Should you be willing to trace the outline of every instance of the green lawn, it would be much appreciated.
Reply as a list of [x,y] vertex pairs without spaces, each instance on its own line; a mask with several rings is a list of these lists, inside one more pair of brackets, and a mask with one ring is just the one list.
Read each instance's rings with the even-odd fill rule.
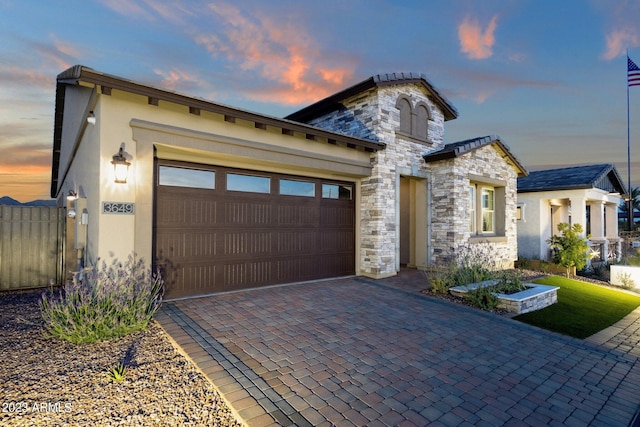
[[536,283],[554,286],[558,286],[558,302],[546,308],[514,317],[514,319],[549,330],[578,338],[585,338],[617,322],[640,305],[640,297],[613,289],[556,276],[551,276],[534,281]]

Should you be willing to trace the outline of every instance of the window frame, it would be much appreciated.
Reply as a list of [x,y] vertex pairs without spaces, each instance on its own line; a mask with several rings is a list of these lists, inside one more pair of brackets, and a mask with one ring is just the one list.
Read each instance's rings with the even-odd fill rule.
[[[327,200],[353,200],[354,196],[354,186],[351,184],[340,184],[332,182],[322,182],[320,189],[321,194],[320,195],[322,199]],[[325,195],[325,187],[329,187],[329,186],[333,187],[337,187],[338,192],[337,197],[329,197]],[[340,188],[348,188],[349,192],[349,198],[341,197]]]
[[[249,173],[227,172],[225,175],[225,191],[230,192],[250,193],[259,194],[271,194],[271,184],[272,180],[270,176],[265,176]],[[229,188],[230,181],[228,177],[233,176],[252,178],[258,178],[266,181],[267,187],[266,191],[256,191],[252,189],[247,188],[247,189]]]
[[399,119],[398,126],[396,130],[396,134],[406,137],[421,143],[430,143],[429,136],[429,124],[432,119],[432,112],[430,106],[424,101],[420,100],[414,104],[410,96],[402,94],[397,97],[395,106],[398,110],[399,114]]
[[469,231],[472,235],[476,233],[476,204],[476,186],[473,184],[469,184],[469,205],[470,203],[469,212]]
[[[208,190],[216,190],[216,169],[203,169],[199,168],[182,166],[161,164],[162,165],[158,165],[157,174],[157,185],[165,187],[188,188]],[[179,179],[175,179],[177,175],[172,175],[170,172],[168,175],[164,175],[163,171],[171,171],[175,171],[179,170],[186,174],[190,172],[198,174],[210,174],[212,179],[210,186],[199,185],[204,181],[195,180],[183,181]],[[163,176],[170,180],[163,182]]]
[[[279,178],[278,181],[278,194],[282,196],[293,197],[298,197],[315,198],[317,190],[316,189],[316,183],[312,181],[308,181],[301,179]],[[312,187],[312,194],[305,194],[298,192],[299,193],[293,192],[286,192],[288,191],[283,192],[283,182],[294,182],[306,184],[310,184]],[[286,185],[285,188],[286,191]]]
[[[469,236],[472,241],[486,241],[487,238],[492,239],[506,239],[506,222],[507,217],[506,188],[507,183],[504,181],[478,176],[472,176],[470,173],[468,200]],[[493,210],[483,206],[483,190],[493,191]],[[492,230],[485,229],[485,225],[484,216],[486,212],[491,212],[491,219],[493,226]],[[473,188],[474,198],[471,197],[471,188]]]
[[[482,226],[480,233],[484,235],[488,234],[491,235],[495,235],[496,231],[496,192],[494,187],[482,186],[481,189],[481,208]],[[490,221],[486,221],[486,214],[489,214]],[[485,227],[488,224],[490,224],[490,228]],[[485,204],[486,201],[490,201],[490,203]],[[484,197],[489,196],[488,199]]]

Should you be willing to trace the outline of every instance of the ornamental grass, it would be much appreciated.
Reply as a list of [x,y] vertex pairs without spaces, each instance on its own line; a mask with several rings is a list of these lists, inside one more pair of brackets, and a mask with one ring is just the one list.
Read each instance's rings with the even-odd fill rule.
[[131,255],[125,263],[114,260],[111,265],[99,261],[93,266],[74,274],[72,280],[66,283],[58,292],[44,291],[39,303],[46,330],[53,336],[76,344],[97,342],[121,337],[133,332],[145,329],[162,302],[164,283],[159,272],[152,272],[141,259],[137,261]]

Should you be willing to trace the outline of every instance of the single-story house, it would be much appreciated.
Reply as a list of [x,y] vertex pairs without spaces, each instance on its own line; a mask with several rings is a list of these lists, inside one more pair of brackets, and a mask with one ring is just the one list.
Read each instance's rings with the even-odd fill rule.
[[255,113],[110,75],[82,66],[73,66],[57,76],[51,196],[69,208],[67,257],[70,272],[99,258],[137,256],[151,261],[164,272],[169,298],[355,274],[379,279],[397,274],[401,265],[426,269],[454,256],[457,248],[467,245],[488,245],[499,265],[512,266],[517,257],[516,216],[516,178],[528,172],[498,137],[482,137],[445,145],[444,122],[458,118],[457,110],[422,74],[408,73],[376,75],[282,119]]
[[517,225],[519,258],[539,260],[551,260],[551,250],[547,240],[558,233],[558,223],[581,224],[585,236],[590,236],[589,243],[594,255],[593,262],[619,260],[621,256],[621,241],[618,236],[618,206],[627,194],[627,190],[615,166],[610,164],[597,164],[536,171],[530,172],[528,176],[518,178],[518,218]]

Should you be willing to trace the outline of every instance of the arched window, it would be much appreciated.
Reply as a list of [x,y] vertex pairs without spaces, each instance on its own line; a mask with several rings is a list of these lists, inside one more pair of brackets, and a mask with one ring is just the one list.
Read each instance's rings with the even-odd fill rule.
[[414,132],[411,134],[414,136],[421,139],[427,139],[428,133],[428,123],[430,116],[429,111],[429,107],[425,103],[421,102],[416,105],[415,112],[415,120]]
[[400,116],[400,124],[399,131],[408,134],[412,134],[412,128],[411,124],[412,120],[412,109],[411,104],[408,98],[404,96],[402,96],[397,99],[396,106],[399,110]]
[[418,102],[414,108],[409,97],[405,95],[400,95],[395,103],[399,111],[400,121],[399,132],[414,137],[414,138],[426,141],[428,137],[428,131],[430,115],[430,110],[428,105],[424,102]]

